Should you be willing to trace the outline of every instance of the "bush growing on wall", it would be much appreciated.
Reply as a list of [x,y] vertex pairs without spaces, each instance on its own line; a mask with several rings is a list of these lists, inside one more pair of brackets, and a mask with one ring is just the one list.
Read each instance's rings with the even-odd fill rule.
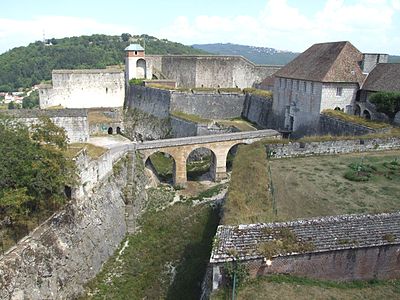
[[393,120],[397,112],[400,111],[400,92],[378,92],[370,96],[369,101],[375,105],[378,112],[384,113],[392,120]]

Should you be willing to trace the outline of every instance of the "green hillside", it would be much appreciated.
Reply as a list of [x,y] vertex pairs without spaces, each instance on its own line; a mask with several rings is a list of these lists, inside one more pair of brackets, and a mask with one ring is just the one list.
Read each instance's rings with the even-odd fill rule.
[[285,65],[296,57],[299,53],[294,52],[277,50],[273,48],[263,47],[257,47],[253,46],[241,45],[229,43],[217,43],[213,44],[197,44],[191,45],[195,48],[215,54],[228,55],[241,55],[245,57],[251,61],[257,64],[278,65]]
[[75,37],[58,39],[51,39],[44,43],[39,41],[32,43],[25,47],[18,47],[8,51],[0,55],[0,91],[9,91],[29,87],[42,81],[51,79],[51,71],[54,69],[104,68],[109,65],[113,65],[122,64],[124,60],[124,48],[131,43],[135,43],[146,44],[146,54],[204,54],[205,52],[182,44],[169,41],[165,39],[161,40],[147,35],[135,36],[131,36],[127,33],[120,36],[96,35]]

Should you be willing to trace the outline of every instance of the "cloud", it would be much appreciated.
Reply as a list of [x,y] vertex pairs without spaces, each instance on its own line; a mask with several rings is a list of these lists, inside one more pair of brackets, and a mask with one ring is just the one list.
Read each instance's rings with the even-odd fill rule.
[[117,34],[118,35],[124,32],[133,32],[134,30],[126,26],[115,25],[113,24],[101,23],[91,18],[83,18],[67,16],[42,16],[27,20],[17,20],[2,18],[0,18],[0,54],[12,47],[25,45],[36,40],[43,40],[43,33],[45,33],[46,38],[60,38],[64,37],[98,33],[113,34]]
[[229,42],[259,46],[266,46],[297,51],[303,51],[313,43],[329,41],[349,40],[363,51],[386,51],[397,52],[400,47],[398,43],[394,44],[396,33],[394,24],[396,9],[400,11],[400,0],[356,0],[352,1],[336,0],[327,0],[322,8],[312,15],[305,15],[298,8],[291,5],[285,0],[268,0],[264,8],[255,16],[248,15],[228,16],[227,17],[202,15],[190,20],[186,17],[179,17],[170,25],[165,27],[155,34],[172,40],[183,42],[184,44],[203,43]]

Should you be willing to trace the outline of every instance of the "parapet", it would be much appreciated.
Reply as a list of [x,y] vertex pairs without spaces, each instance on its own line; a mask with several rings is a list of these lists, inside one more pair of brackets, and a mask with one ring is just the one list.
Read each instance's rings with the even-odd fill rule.
[[47,117],[51,118],[62,117],[87,117],[87,109],[78,109],[72,108],[70,109],[28,109],[4,110],[2,113],[11,117],[18,118],[32,118]]
[[52,74],[90,74],[109,73],[123,73],[123,71],[119,69],[61,69],[59,70],[54,70],[53,69]]

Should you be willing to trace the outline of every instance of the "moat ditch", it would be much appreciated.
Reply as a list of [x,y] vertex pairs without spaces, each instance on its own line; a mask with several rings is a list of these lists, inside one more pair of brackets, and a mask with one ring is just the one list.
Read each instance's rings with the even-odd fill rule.
[[196,196],[184,195],[183,191],[176,191],[168,186],[161,186],[147,190],[149,198],[146,211],[139,220],[139,229],[137,233],[127,236],[113,256],[104,265],[101,272],[87,285],[86,294],[82,299],[199,299],[202,291],[201,286],[207,267],[213,240],[220,218],[220,203],[224,196],[226,184],[219,184],[205,190]]

